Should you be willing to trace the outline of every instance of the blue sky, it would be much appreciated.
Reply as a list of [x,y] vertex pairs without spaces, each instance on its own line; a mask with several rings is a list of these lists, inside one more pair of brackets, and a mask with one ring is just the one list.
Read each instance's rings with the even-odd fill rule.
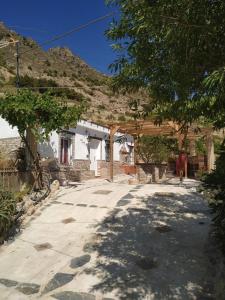
[[[33,0],[35,1],[27,0],[8,0],[6,1],[2,1],[1,5],[0,20],[9,26],[18,26],[12,29],[23,35],[30,37],[40,43],[44,42],[55,35],[60,34],[84,23],[113,11],[113,9],[106,7],[103,0]],[[116,58],[110,46],[110,42],[106,40],[104,33],[108,26],[108,25],[112,18],[109,18],[72,35],[50,45],[47,47],[62,46],[68,46],[74,53],[79,55],[83,59],[90,65],[100,71],[105,73],[109,73],[108,68],[109,64]],[[31,28],[35,30],[22,29],[21,27]]]

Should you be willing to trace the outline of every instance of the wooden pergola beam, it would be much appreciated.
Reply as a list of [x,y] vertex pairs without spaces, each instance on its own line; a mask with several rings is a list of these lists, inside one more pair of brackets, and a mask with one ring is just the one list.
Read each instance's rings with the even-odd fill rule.
[[[113,181],[114,174],[113,170],[114,154],[114,135],[118,130],[122,133],[132,135],[134,138],[138,136],[148,135],[152,136],[165,135],[169,137],[173,137],[178,139],[179,149],[182,150],[183,144],[184,134],[179,130],[181,129],[180,125],[171,121],[166,121],[159,125],[155,124],[154,121],[136,120],[138,121],[130,121],[126,123],[112,123],[108,124],[110,132],[110,180]],[[207,136],[208,146],[208,156],[209,158],[210,152],[212,158],[213,147],[209,144],[212,144],[209,135],[212,136],[213,134],[213,130],[209,128],[200,128],[200,129],[196,126],[188,128],[188,132],[185,136],[190,139]],[[212,168],[213,163],[212,162],[213,159],[208,158],[208,163],[208,168]],[[185,166],[185,177],[187,177],[187,166]]]

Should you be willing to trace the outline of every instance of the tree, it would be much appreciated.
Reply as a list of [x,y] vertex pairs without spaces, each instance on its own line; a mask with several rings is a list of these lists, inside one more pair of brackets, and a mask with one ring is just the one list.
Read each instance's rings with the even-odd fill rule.
[[[17,127],[22,140],[24,143],[31,157],[31,161],[36,162],[36,171],[39,172],[39,165],[36,159],[37,157],[37,149],[34,149],[33,144],[37,141],[47,140],[51,131],[59,131],[65,128],[75,126],[85,108],[85,102],[82,103],[76,106],[68,106],[66,102],[60,102],[51,96],[51,91],[43,94],[35,93],[26,89],[24,90],[20,90],[16,93],[12,94],[6,94],[0,101],[0,115],[13,127]],[[30,143],[28,136],[32,141]]]
[[178,150],[178,146],[174,139],[168,139],[168,137],[162,136],[143,136],[139,138],[138,143],[138,147],[137,152],[141,159],[146,163],[158,163],[167,162],[169,157],[172,153],[176,153]]
[[67,127],[75,126],[85,108],[85,103],[83,103],[78,106],[69,106],[64,102],[56,101],[48,92],[43,94],[35,93],[26,89],[24,90],[20,90],[14,94],[6,94],[0,101],[0,115],[13,127],[17,127],[21,138],[24,139],[26,131],[29,127],[37,140],[44,140],[48,138],[49,134],[53,131],[59,131],[64,128]]
[[153,99],[152,105],[150,109],[158,112],[160,118],[169,118],[181,122],[189,123],[203,116],[218,127],[223,127],[225,123],[225,51],[225,2],[221,0],[143,0],[108,0],[107,3],[119,7],[120,11],[120,17],[113,21],[107,33],[108,38],[114,42],[114,48],[120,56],[111,66],[116,75],[113,82],[114,88],[118,88],[135,90],[143,87],[148,90]]

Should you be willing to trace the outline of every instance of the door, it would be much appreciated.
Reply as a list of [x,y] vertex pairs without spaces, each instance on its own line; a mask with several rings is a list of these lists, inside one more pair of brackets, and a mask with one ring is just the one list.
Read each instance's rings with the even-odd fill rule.
[[98,167],[97,163],[98,157],[98,147],[100,143],[100,141],[96,139],[91,139],[89,144],[90,150],[90,170],[96,171],[95,172],[95,176],[98,176]]
[[61,147],[60,158],[60,162],[63,164],[68,164],[69,162],[69,140],[67,139],[62,138],[61,141]]

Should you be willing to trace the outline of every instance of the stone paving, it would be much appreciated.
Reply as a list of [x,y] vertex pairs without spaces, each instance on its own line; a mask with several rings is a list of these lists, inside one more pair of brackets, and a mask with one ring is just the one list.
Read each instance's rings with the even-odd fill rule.
[[23,299],[96,300],[137,299],[211,299],[212,281],[207,251],[207,241],[210,222],[210,215],[207,205],[200,195],[196,193],[195,187],[198,183],[186,179],[184,186],[180,186],[175,178],[166,184],[153,184],[132,186],[121,182],[110,183],[102,180],[89,181],[77,187],[62,188],[56,196],[37,211],[30,222],[12,242],[0,248],[0,299],[18,300]]

